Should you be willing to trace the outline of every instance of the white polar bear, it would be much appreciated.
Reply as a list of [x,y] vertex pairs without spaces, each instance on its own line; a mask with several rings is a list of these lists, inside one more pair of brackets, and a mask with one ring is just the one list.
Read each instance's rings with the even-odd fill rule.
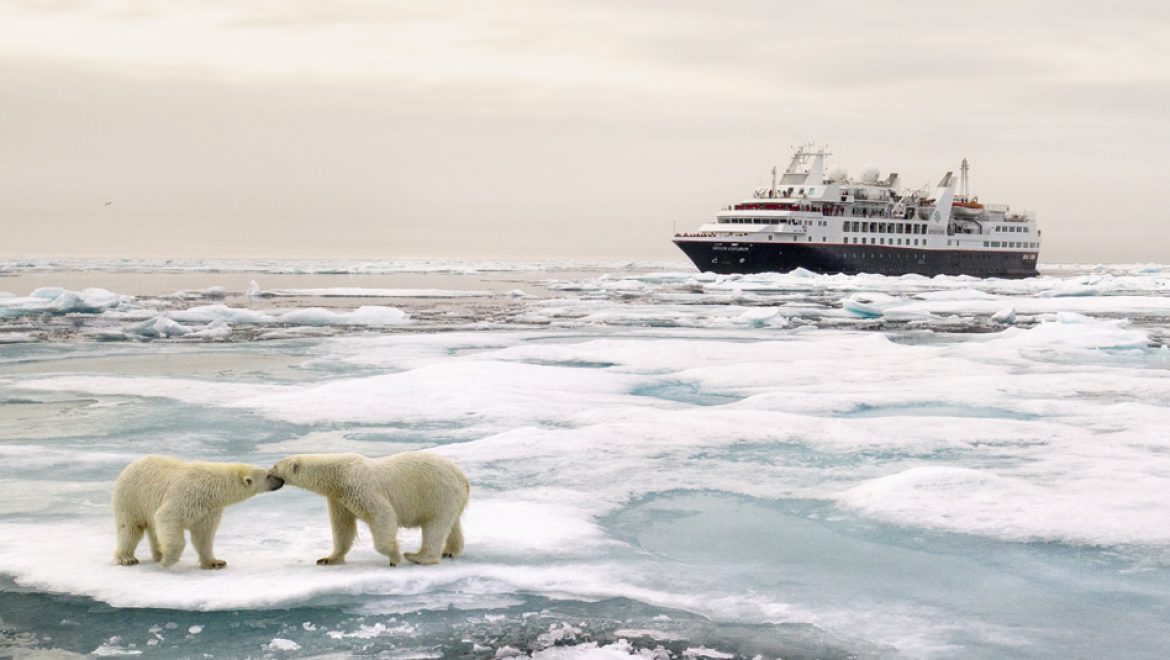
[[[356,534],[356,520],[360,519],[369,526],[376,551],[389,557],[391,566],[399,565],[403,557],[417,564],[437,564],[441,557],[457,557],[463,550],[463,537],[459,518],[468,502],[469,482],[461,470],[449,460],[427,452],[406,452],[374,460],[358,454],[306,454],[290,456],[276,463],[271,472],[288,483],[325,496],[328,500],[334,547],[332,554],[317,561],[319,565],[343,564]],[[419,552],[400,554],[397,542],[397,528],[422,528],[422,542]]]
[[139,563],[134,554],[144,532],[148,535],[153,559],[168,567],[177,562],[185,546],[184,530],[190,530],[191,540],[199,555],[201,567],[207,569],[223,568],[227,562],[215,558],[211,546],[225,506],[243,501],[261,492],[278,490],[284,482],[260,467],[243,464],[188,462],[162,456],[147,456],[134,461],[123,470],[115,483],[113,503],[117,527],[116,563],[129,566]]

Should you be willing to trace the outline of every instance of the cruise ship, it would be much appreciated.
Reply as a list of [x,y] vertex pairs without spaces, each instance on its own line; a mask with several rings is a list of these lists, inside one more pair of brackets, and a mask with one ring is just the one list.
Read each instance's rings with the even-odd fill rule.
[[881,178],[878,168],[866,167],[855,180],[842,169],[825,170],[827,150],[809,144],[796,149],[788,168],[778,177],[774,167],[771,186],[756,190],[752,198],[732,204],[716,214],[715,220],[689,233],[676,233],[673,240],[700,270],[723,274],[740,273],[785,272],[803,268],[817,273],[955,275],[1014,278],[1035,276],[1041,238],[1033,211],[1014,212],[1007,205],[985,204],[968,194],[968,162],[963,158],[958,192],[952,172],[947,172],[934,189],[902,190],[896,172]]

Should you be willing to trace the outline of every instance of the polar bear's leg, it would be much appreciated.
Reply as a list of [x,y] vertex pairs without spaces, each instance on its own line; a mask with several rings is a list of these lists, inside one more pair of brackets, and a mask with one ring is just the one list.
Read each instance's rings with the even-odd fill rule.
[[446,541],[443,552],[443,557],[452,558],[460,556],[462,552],[464,544],[460,521],[457,517],[452,527]]
[[119,518],[118,524],[115,560],[120,565],[129,566],[139,564],[135,555],[135,551],[143,535],[143,525],[137,521],[131,521]]
[[154,525],[148,525],[146,529],[147,537],[150,545],[152,558],[156,563],[161,561],[162,557],[162,551]]
[[205,569],[219,569],[226,566],[226,561],[215,558],[213,551],[214,536],[222,517],[222,508],[197,523],[191,527],[191,539],[200,559],[200,566]]
[[334,547],[331,555],[317,560],[317,565],[333,565],[345,563],[345,557],[352,546],[356,533],[356,519],[353,513],[339,501],[333,497],[328,499]]
[[166,512],[165,507],[157,512],[155,516],[156,532],[162,554],[160,563],[166,567],[174,565],[179,559],[185,547],[184,530],[179,518]]
[[405,557],[412,562],[427,565],[439,563],[443,551],[453,527],[453,520],[450,516],[429,521],[422,526],[422,543],[418,553],[405,553]]
[[387,556],[391,565],[396,566],[402,562],[402,556],[399,551],[397,540],[397,518],[392,506],[386,505],[383,510],[374,512],[368,522],[375,548],[378,552]]

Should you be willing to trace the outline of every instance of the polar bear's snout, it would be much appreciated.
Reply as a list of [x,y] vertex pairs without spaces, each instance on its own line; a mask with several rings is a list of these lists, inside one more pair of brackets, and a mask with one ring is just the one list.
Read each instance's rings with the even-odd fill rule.
[[271,473],[269,473],[266,478],[267,490],[272,491],[278,490],[284,486],[285,480]]

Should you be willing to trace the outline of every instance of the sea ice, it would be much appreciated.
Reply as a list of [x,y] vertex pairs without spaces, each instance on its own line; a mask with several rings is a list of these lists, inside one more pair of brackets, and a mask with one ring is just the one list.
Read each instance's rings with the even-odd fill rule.
[[[847,638],[823,656],[1040,657],[1055,654],[1159,656],[1170,599],[1170,526],[1164,494],[1170,490],[1170,350],[1165,348],[1164,271],[1135,268],[1041,277],[1034,281],[819,276],[811,273],[749,276],[624,272],[565,284],[576,293],[496,299],[520,322],[562,324],[552,328],[422,331],[395,307],[301,311],[326,325],[306,328],[289,309],[256,311],[218,304],[177,310],[183,301],[135,299],[81,320],[98,327],[186,328],[182,341],[238,335],[307,337],[295,342],[191,345],[181,341],[113,346],[74,341],[5,347],[0,392],[0,458],[12,476],[0,481],[0,571],[13,581],[12,598],[88,597],[114,607],[237,612],[244,627],[292,607],[293,625],[260,630],[250,653],[318,653],[314,643],[417,641],[420,620],[464,607],[459,617],[526,632],[468,641],[485,654],[507,644],[538,657],[652,657],[654,643],[680,653],[751,653],[750,641],[802,629],[810,639]],[[178,567],[165,571],[147,559],[134,569],[112,565],[109,496],[118,470],[145,450],[268,465],[287,453],[355,451],[376,455],[411,449],[434,451],[461,464],[473,484],[465,556],[430,567],[387,567],[362,526],[348,566],[323,568],[313,562],[331,547],[325,500],[291,487],[228,508],[216,542],[226,571],[200,571],[189,548]],[[553,599],[615,614],[602,630],[628,633],[626,641],[595,637],[579,618],[521,618],[527,598]],[[739,624],[733,646],[689,636],[674,626],[690,612],[718,629]],[[171,638],[207,645],[222,632],[207,613],[180,621]],[[393,332],[310,338],[358,319],[393,322]],[[83,651],[148,649],[147,637],[89,638]],[[625,621],[632,606],[669,609],[671,619]],[[334,622],[334,612],[405,616]],[[848,300],[874,308],[867,319],[845,309]],[[417,530],[402,530],[406,550],[420,542]],[[922,319],[932,331],[890,326]],[[208,627],[192,641],[182,633],[194,624]],[[45,289],[38,305],[64,294]]]
[[281,322],[297,325],[314,326],[346,325],[359,326],[383,326],[400,325],[410,321],[409,315],[399,308],[380,306],[362,306],[350,312],[338,312],[321,308],[307,308],[288,311],[279,316]]
[[360,298],[467,298],[491,296],[493,292],[484,290],[422,289],[401,289],[346,287],[332,287],[330,288],[303,288],[262,290],[253,292],[248,295],[264,297],[337,297]]
[[213,304],[168,312],[169,317],[180,322],[209,323],[220,321],[241,324],[266,324],[274,322],[274,318],[266,313],[243,308],[235,308],[220,304]]
[[297,643],[291,640],[282,638],[273,638],[267,646],[268,650],[284,652],[299,651],[302,647]]

